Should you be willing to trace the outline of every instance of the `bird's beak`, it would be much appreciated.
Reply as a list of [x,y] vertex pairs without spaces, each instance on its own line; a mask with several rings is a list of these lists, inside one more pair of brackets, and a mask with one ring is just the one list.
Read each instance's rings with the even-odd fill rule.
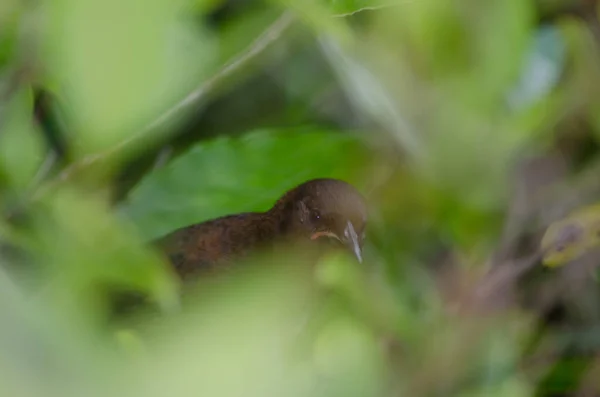
[[345,229],[344,230],[344,237],[342,238],[336,234],[332,232],[326,231],[322,231],[314,233],[310,238],[314,240],[324,236],[335,238],[352,250],[353,253],[359,262],[362,263],[362,250],[359,241],[358,237],[352,224],[349,220]]
[[349,247],[353,252],[359,262],[362,263],[362,250],[360,242],[352,223],[349,220],[346,227],[344,231],[344,243],[349,246]]

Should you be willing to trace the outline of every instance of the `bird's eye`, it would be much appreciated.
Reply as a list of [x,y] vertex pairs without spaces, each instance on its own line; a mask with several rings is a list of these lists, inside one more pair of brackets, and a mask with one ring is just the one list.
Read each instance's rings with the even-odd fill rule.
[[317,211],[313,211],[312,213],[312,217],[313,221],[316,221],[320,219],[321,217],[320,213]]

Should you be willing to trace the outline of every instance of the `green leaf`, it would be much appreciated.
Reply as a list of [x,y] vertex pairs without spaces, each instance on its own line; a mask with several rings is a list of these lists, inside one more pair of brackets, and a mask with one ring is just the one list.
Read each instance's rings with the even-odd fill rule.
[[288,131],[259,130],[236,139],[223,138],[201,143],[165,167],[151,174],[133,190],[126,205],[123,209],[139,228],[141,233],[148,238],[157,237],[179,227],[232,213],[267,210],[285,191],[309,179],[320,177],[335,177],[357,183],[357,170],[365,161],[365,150],[360,141],[349,134],[343,135],[335,132],[306,129],[297,129]]
[[200,12],[206,13],[212,11],[223,4],[225,0],[195,0],[195,5]]
[[22,8],[24,8],[22,2],[15,0],[4,0],[2,6],[0,6],[0,66],[5,67],[11,60],[15,58],[15,52],[17,45],[18,38],[21,21]]
[[115,337],[116,341],[122,350],[129,358],[136,359],[140,359],[146,352],[146,348],[143,340],[135,331],[126,329],[122,329],[115,333]]
[[475,74],[476,79],[471,80],[474,86],[469,87],[475,91],[490,95],[494,100],[505,95],[508,86],[514,82],[519,76],[523,59],[530,47],[534,19],[533,8],[530,2],[518,0],[495,0],[484,2],[469,2],[468,6],[479,7],[480,15],[472,24],[476,31],[472,31],[470,37],[473,43],[473,54],[476,60],[472,64],[470,72]]
[[91,0],[61,0],[47,3],[48,21],[46,36],[46,53],[51,84],[58,86],[69,116],[72,146],[76,155],[84,155],[108,149],[137,133],[178,100],[214,70],[215,53],[212,39],[202,28],[194,25],[191,15],[191,5],[185,0],[130,0],[126,1],[112,0],[99,2]]
[[31,236],[31,247],[35,258],[43,265],[49,281],[41,296],[46,303],[52,302],[59,311],[75,324],[90,325],[101,319],[107,302],[104,292],[114,288],[147,293],[165,312],[174,309],[178,306],[177,284],[173,272],[158,254],[146,248],[130,225],[115,218],[110,209],[100,195],[89,196],[74,190],[62,189],[49,198],[48,202],[35,213],[33,232]]
[[24,189],[31,181],[44,158],[44,144],[41,134],[34,125],[33,114],[33,97],[30,89],[22,89],[16,93],[5,109],[1,114],[0,135],[0,173],[5,175],[12,186],[18,189]]
[[220,52],[220,59],[221,63],[229,62],[237,55],[243,52],[281,15],[281,11],[275,7],[260,7],[262,8],[248,10],[241,16],[224,22],[219,36]]
[[595,204],[578,209],[565,218],[550,225],[547,230],[541,242],[541,248],[543,256],[543,261],[546,266],[555,267],[561,266],[581,256],[590,250],[600,245],[600,204]]
[[538,29],[535,35],[535,39],[529,54],[523,67],[520,80],[513,90],[509,94],[508,99],[513,108],[525,107],[536,103],[545,98],[558,82],[560,74],[564,70],[566,55],[565,43],[558,29],[552,26],[548,26]]

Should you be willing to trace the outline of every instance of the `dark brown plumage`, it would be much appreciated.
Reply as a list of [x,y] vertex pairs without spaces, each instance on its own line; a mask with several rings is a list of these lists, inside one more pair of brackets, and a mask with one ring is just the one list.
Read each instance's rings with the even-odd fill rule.
[[185,279],[193,275],[227,266],[232,260],[243,257],[256,250],[273,248],[278,243],[308,242],[325,238],[332,238],[342,243],[351,250],[358,260],[362,262],[362,245],[367,217],[366,205],[361,195],[348,183],[334,179],[315,179],[302,184],[284,194],[271,209],[263,213],[245,213],[226,216],[179,229],[156,241],[157,246],[166,253],[178,274]]

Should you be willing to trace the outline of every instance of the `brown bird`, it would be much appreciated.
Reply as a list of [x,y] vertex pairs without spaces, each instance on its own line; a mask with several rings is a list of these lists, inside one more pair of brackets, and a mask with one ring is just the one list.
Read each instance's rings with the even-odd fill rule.
[[351,184],[335,179],[315,179],[304,183],[285,193],[268,211],[237,214],[222,217],[179,229],[154,242],[169,258],[179,276],[185,279],[205,271],[211,271],[228,265],[232,260],[241,258],[257,250],[272,248],[279,243],[308,242],[328,238],[336,240],[352,251],[358,260],[362,262],[362,248],[367,217],[367,211],[364,199]]

